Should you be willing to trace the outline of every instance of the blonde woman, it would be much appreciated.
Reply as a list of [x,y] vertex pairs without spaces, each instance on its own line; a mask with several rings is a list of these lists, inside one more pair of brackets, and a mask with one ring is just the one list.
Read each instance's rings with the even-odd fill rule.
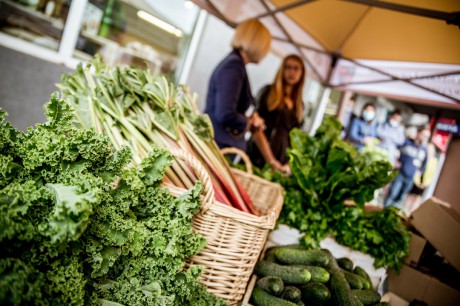
[[253,162],[256,166],[261,167],[268,162],[273,168],[289,172],[289,168],[287,164],[288,158],[286,151],[290,144],[289,132],[295,127],[299,127],[303,124],[304,108],[302,93],[303,87],[305,80],[305,68],[302,59],[296,55],[288,55],[284,59],[276,75],[273,83],[262,88],[259,93],[256,100],[256,109],[259,115],[265,120],[266,130],[256,129],[253,131],[252,140],[250,144],[250,155]]
[[264,123],[257,113],[250,114],[245,114],[253,103],[253,99],[245,65],[249,63],[257,63],[263,59],[270,49],[271,37],[269,32],[265,26],[257,20],[252,19],[241,23],[237,27],[231,43],[233,49],[218,65],[215,69],[210,79],[206,102],[205,112],[210,116],[214,129],[215,139],[219,147],[236,147],[246,151],[246,141],[244,137],[245,132],[250,128],[263,128]]

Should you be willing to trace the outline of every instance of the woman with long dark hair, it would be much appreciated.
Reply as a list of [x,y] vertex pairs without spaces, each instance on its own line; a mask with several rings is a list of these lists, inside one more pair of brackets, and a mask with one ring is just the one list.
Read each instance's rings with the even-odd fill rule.
[[272,168],[289,172],[288,159],[286,151],[290,146],[289,132],[293,129],[302,125],[304,116],[304,106],[302,94],[303,87],[305,80],[305,67],[302,59],[298,56],[293,54],[285,57],[280,67],[277,72],[273,83],[262,88],[259,93],[256,100],[256,109],[259,114],[265,121],[266,130],[258,129],[252,130],[252,139],[250,153],[252,161],[256,166],[261,167],[266,163],[270,164]]

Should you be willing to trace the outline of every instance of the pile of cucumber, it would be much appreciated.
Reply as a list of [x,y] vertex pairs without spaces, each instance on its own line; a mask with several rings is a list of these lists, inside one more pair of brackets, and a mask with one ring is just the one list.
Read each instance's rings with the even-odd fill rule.
[[307,250],[299,245],[290,245],[288,246],[274,247],[267,250],[264,260],[258,262],[255,267],[254,272],[259,278],[251,295],[251,303],[256,306],[271,306],[275,305],[282,306],[309,305],[320,306],[355,306],[368,305],[383,306],[391,304],[384,302],[380,302],[381,298],[380,294],[372,288],[371,280],[365,270],[358,266],[354,267],[352,261],[347,258],[335,259],[328,250]]

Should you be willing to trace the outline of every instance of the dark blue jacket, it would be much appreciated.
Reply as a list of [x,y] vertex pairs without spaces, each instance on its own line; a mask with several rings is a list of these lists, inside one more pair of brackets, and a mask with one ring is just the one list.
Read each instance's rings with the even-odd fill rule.
[[399,160],[401,164],[399,172],[406,177],[411,177],[413,178],[416,171],[420,170],[422,175],[426,167],[427,159],[427,151],[425,145],[418,145],[411,139],[407,139],[403,145],[399,147],[400,151],[400,156]]
[[233,50],[230,54],[221,61],[215,69],[210,79],[206,102],[205,112],[209,115],[213,125],[215,135],[215,139],[219,147],[236,147],[246,151],[246,142],[244,138],[244,134],[247,128],[247,119],[244,114],[251,104],[253,104],[253,99],[247,74],[244,62],[237,50]]

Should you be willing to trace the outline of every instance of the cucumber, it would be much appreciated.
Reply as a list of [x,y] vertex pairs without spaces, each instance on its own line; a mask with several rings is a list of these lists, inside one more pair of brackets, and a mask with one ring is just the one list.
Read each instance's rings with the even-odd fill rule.
[[354,301],[356,306],[365,306],[355,295],[354,297]]
[[362,267],[358,266],[356,266],[352,272],[360,276],[366,280],[367,282],[363,288],[364,289],[371,289],[372,285],[372,282],[369,275],[368,274]]
[[291,244],[289,245],[279,246],[275,246],[268,248],[265,254],[264,259],[265,261],[276,262],[276,260],[275,251],[280,248],[300,249],[305,249],[304,247],[299,244]]
[[299,288],[292,286],[286,286],[281,294],[280,298],[295,303],[299,302],[301,299],[301,291]]
[[339,266],[339,267],[350,272],[352,272],[353,268],[353,263],[349,258],[343,257],[338,259],[337,258],[337,262]]
[[300,244],[287,244],[289,245],[276,246],[276,248],[282,248],[297,249],[306,250],[306,248]]
[[305,265],[319,266],[324,267],[328,265],[330,258],[327,253],[326,253],[321,250],[308,250],[296,249],[281,247],[275,251],[275,255],[277,260],[284,264]]
[[267,292],[276,296],[278,296],[283,292],[284,288],[284,284],[280,277],[273,276],[267,276],[262,278],[257,281],[256,286],[263,289]]
[[327,271],[331,274],[333,274],[336,270],[340,269],[339,265],[337,263],[336,259],[335,259],[330,251],[326,249],[321,249],[321,250],[328,258],[328,263],[325,267]]
[[270,250],[269,248],[265,254],[264,259],[266,261],[272,262],[276,262],[276,258],[275,253],[276,248],[270,248]]
[[346,306],[356,306],[355,298],[352,293],[350,286],[347,281],[344,275],[343,270],[337,268],[331,277],[331,284],[332,298],[335,305]]
[[304,266],[310,271],[311,275],[311,280],[309,281],[322,283],[326,283],[329,281],[330,277],[330,276],[329,272],[325,269],[321,267],[317,266]]
[[331,296],[331,294],[329,290],[324,284],[316,282],[311,282],[307,284],[306,285],[300,286],[300,288],[302,296],[302,301],[308,305],[315,304],[321,304],[329,300]]
[[311,274],[311,278],[310,281],[313,282],[326,283],[330,280],[330,275],[328,271],[324,268],[317,266],[294,265],[289,265],[292,267],[301,267],[305,268],[309,270]]
[[282,299],[274,296],[265,291],[261,288],[259,288],[255,287],[252,293],[251,299],[252,303],[256,306],[271,306],[275,305],[282,306],[296,306],[296,304]]
[[352,289],[363,289],[365,283],[367,283],[367,281],[363,278],[358,275],[348,271],[344,270],[342,270],[343,273],[345,277],[351,288]]
[[380,302],[381,298],[380,294],[374,290],[373,289],[369,289],[367,290],[352,290],[353,295],[360,301],[365,305],[371,305]]
[[261,277],[270,276],[276,276],[282,279],[284,282],[294,284],[304,284],[309,282],[311,278],[311,274],[309,270],[303,267],[288,266],[284,266],[274,263],[266,261],[259,261],[256,265],[254,269],[255,274]]

